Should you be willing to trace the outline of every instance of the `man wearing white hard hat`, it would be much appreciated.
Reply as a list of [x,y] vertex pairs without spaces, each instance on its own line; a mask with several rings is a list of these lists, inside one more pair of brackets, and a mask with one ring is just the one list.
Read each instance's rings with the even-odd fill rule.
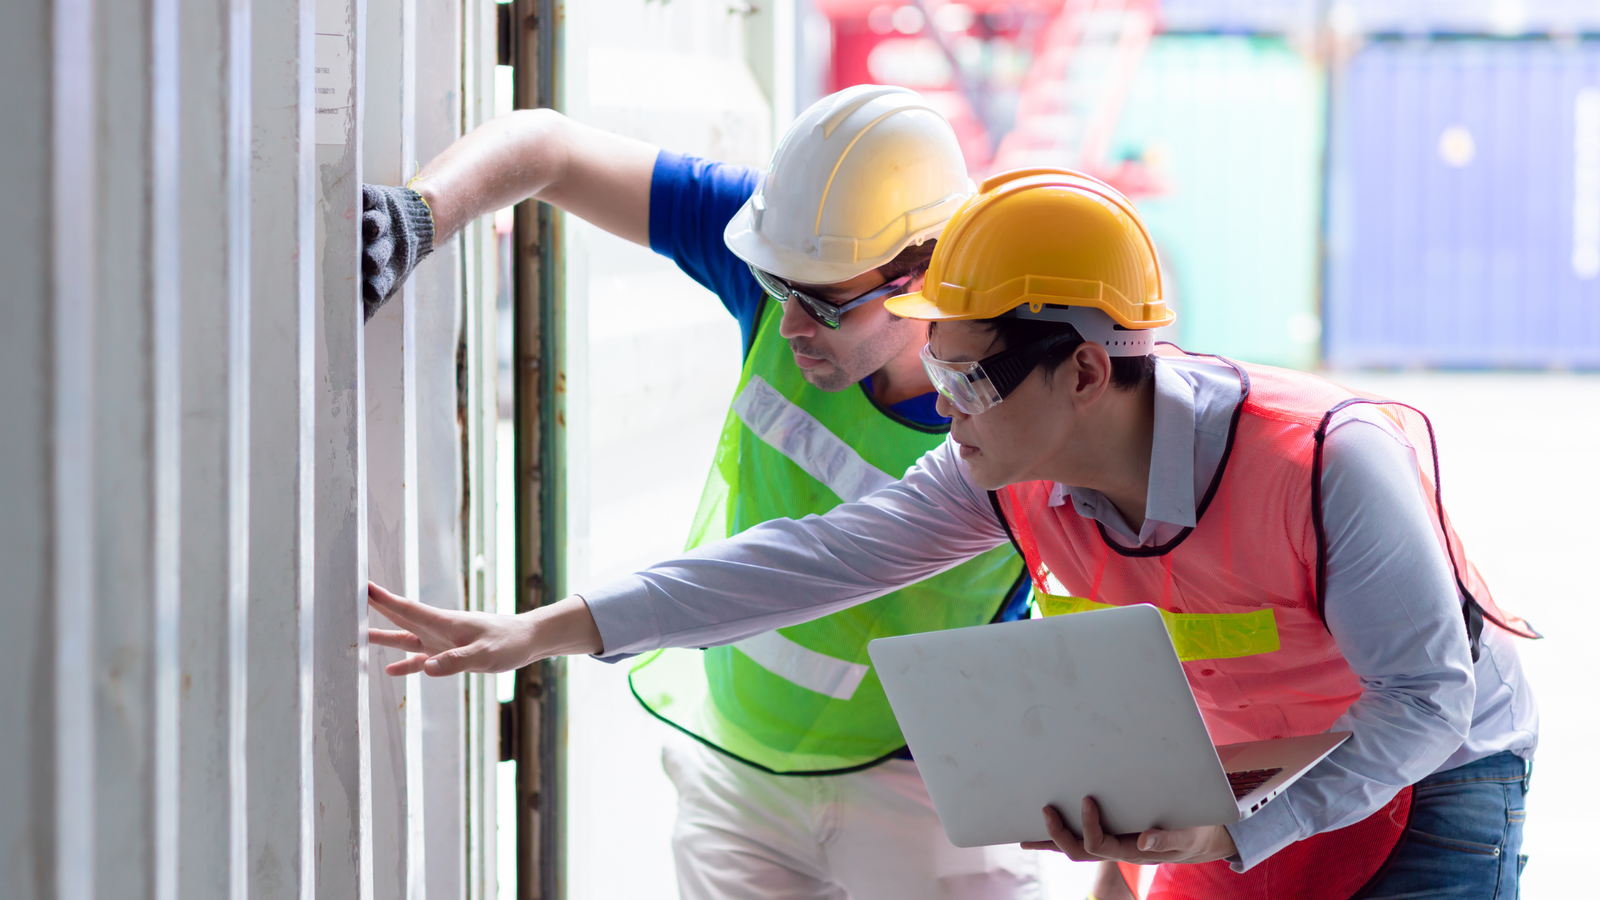
[[[768,520],[818,515],[893,483],[922,456],[943,443],[950,427],[919,357],[928,327],[884,311],[884,300],[919,289],[939,230],[970,194],[971,185],[951,126],[915,93],[901,87],[859,86],[824,98],[805,111],[784,136],[766,173],[681,155],[583,126],[548,110],[521,111],[485,124],[424,167],[408,188],[365,186],[365,294],[370,315],[432,246],[478,215],[533,196],[667,256],[720,299],[741,324],[745,363],[690,537],[691,547],[717,541]],[[1041,896],[1032,859],[1015,848],[957,849],[946,838],[867,656],[866,643],[877,637],[1002,621],[1026,615],[1030,583],[1013,548],[1002,546],[925,580],[832,616],[751,636],[747,621],[728,627],[728,639],[705,638],[705,650],[662,650],[635,659],[630,681],[640,704],[677,730],[662,759],[681,796],[673,845],[684,898],[1016,898]]]

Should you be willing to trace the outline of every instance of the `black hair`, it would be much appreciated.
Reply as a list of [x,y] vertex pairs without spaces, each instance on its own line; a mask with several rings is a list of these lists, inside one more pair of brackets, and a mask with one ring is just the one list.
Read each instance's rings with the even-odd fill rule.
[[930,239],[921,243],[908,246],[888,262],[878,268],[886,283],[906,275],[920,275],[926,271],[937,243],[936,239]]
[[[1039,362],[1039,368],[1049,377],[1068,360],[1084,341],[1073,326],[1067,323],[1004,316],[999,318],[977,320],[973,323],[989,330],[1004,347],[1000,349],[1011,349],[1060,335],[1070,335],[1072,339],[1065,340],[1046,351]],[[1130,392],[1154,380],[1154,355],[1146,355],[1139,357],[1111,357],[1111,385],[1119,389]]]

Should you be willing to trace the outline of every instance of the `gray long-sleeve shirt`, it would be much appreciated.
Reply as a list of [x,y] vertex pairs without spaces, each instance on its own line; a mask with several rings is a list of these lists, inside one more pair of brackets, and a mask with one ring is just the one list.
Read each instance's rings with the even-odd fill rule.
[[[1342,411],[1331,424],[1324,452],[1323,496],[1328,545],[1326,619],[1333,638],[1363,686],[1363,694],[1332,727],[1354,737],[1259,813],[1229,827],[1240,854],[1235,869],[1248,869],[1295,840],[1358,822],[1389,801],[1398,790],[1432,773],[1507,750],[1530,759],[1537,743],[1537,710],[1509,636],[1488,625],[1477,665],[1472,662],[1450,565],[1433,533],[1431,505],[1417,481],[1414,452],[1383,415],[1360,405]],[[771,521],[583,594],[600,630],[608,660],[660,648],[716,646],[817,618],[937,574],[1008,540],[985,492],[973,483],[952,441],[926,454],[899,482],[819,516]],[[1157,360],[1154,436],[1145,524],[1134,534],[1108,499],[1094,490],[1058,485],[1051,498],[1103,523],[1112,536],[1130,547],[1160,544],[1195,522],[1195,510],[1221,458],[1241,385],[1231,370],[1188,360]]]

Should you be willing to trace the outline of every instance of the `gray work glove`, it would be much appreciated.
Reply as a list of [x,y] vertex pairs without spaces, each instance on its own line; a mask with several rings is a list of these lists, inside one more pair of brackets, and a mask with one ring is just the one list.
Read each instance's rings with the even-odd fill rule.
[[364,320],[369,320],[407,278],[420,260],[431,253],[434,231],[431,212],[419,194],[409,188],[363,184],[362,261]]

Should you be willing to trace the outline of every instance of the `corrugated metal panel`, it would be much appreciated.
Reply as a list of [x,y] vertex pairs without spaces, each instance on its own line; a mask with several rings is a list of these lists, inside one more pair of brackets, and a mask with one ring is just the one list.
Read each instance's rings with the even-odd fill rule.
[[1164,28],[1170,31],[1247,32],[1273,33],[1304,32],[1312,30],[1317,25],[1320,3],[1316,0],[1162,0],[1160,6]]
[[1397,0],[1336,0],[1329,8],[1330,23],[1344,32],[1461,33],[1512,35],[1531,33],[1592,31],[1600,28],[1600,4],[1592,0]]
[[1345,366],[1600,367],[1600,144],[1600,43],[1447,41],[1374,43],[1351,60],[1338,91],[1330,204],[1327,355],[1331,363]]
[[1316,304],[1323,114],[1322,78],[1318,68],[1277,38],[1164,36],[1153,42],[1131,92],[1112,147],[1112,158],[1140,160],[1165,187],[1158,194],[1136,200],[1162,252],[1168,285],[1178,311],[1177,337],[1186,348],[1283,366],[1307,367],[1316,363],[1318,327]]
[[[406,683],[371,669],[364,585],[373,548],[429,601],[458,607],[469,575],[493,583],[493,557],[465,566],[459,550],[484,544],[477,505],[495,494],[459,455],[463,436],[492,429],[493,402],[458,406],[457,348],[477,359],[494,335],[451,318],[492,291],[463,296],[462,239],[442,244],[399,302],[411,331],[362,326],[360,195],[365,149],[393,165],[385,180],[403,179],[415,156],[400,135],[413,123],[430,156],[462,127],[464,80],[483,80],[487,28],[462,36],[464,3],[492,22],[483,0],[435,3],[449,27],[427,28],[408,0],[257,5],[164,0],[28,3],[0,34],[9,90],[0,101],[0,184],[17,211],[0,230],[0,422],[0,620],[0,844],[0,898],[23,900],[286,900],[309,897],[482,900],[494,882],[467,883],[466,848],[485,829],[480,760],[498,743],[491,723],[464,728],[463,697],[482,692],[481,676],[441,679],[422,703],[398,703]],[[402,510],[429,550],[367,523],[368,499],[379,512]],[[428,765],[425,818],[420,763],[394,723],[420,724]]]

